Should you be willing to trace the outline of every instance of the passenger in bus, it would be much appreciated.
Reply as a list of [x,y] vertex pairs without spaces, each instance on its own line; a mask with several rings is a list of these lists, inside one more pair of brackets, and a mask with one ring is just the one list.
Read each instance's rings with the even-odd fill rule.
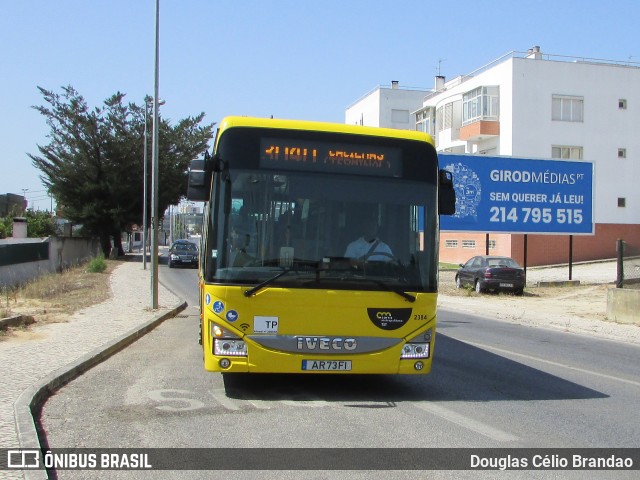
[[351,259],[362,261],[368,260],[379,261],[391,261],[393,258],[392,250],[387,244],[378,238],[378,226],[377,215],[368,212],[358,217],[357,226],[359,231],[363,232],[362,236],[350,243],[347,247],[344,256]]

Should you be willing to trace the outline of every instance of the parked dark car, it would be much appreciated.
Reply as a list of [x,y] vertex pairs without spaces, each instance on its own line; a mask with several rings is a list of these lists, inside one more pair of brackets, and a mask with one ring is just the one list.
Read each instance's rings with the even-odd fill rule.
[[198,267],[198,249],[195,243],[185,240],[176,240],[171,246],[168,255],[168,264],[169,268],[179,265],[188,265],[194,267]]
[[498,256],[476,256],[467,261],[464,265],[462,264],[455,277],[456,287],[461,288],[467,285],[472,285],[477,293],[489,290],[500,291],[510,291],[517,295],[522,295],[525,285],[525,277],[524,270],[513,258]]

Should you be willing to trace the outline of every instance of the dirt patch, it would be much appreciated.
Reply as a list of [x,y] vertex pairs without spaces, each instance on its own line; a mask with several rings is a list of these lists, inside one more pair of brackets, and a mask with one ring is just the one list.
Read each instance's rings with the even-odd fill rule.
[[439,293],[443,303],[464,307],[481,308],[483,313],[491,313],[503,318],[515,318],[522,317],[527,311],[531,311],[546,315],[574,315],[590,319],[606,320],[607,298],[607,289],[613,286],[606,284],[570,286],[526,287],[523,296],[517,296],[507,292],[478,294],[471,288],[455,289],[455,272],[443,271],[440,275]]
[[455,271],[442,271],[439,278],[439,293],[438,303],[439,307],[502,320],[525,325],[547,327],[569,331],[596,334],[609,338],[619,339],[640,344],[640,326],[620,324],[607,320],[607,292],[614,284],[597,284],[561,287],[526,287],[522,297],[507,293],[488,293],[478,294],[471,289],[455,289]]
[[[33,317],[36,325],[45,323],[64,322],[74,313],[85,308],[102,302],[111,297],[110,274],[122,261],[109,260],[105,271],[98,273],[87,272],[86,265],[71,268],[60,273],[46,274],[32,281],[20,288],[9,290],[3,290],[0,300],[0,318],[18,315],[27,315]],[[8,328],[0,336],[0,340],[9,337],[29,337],[29,328],[24,327]]]

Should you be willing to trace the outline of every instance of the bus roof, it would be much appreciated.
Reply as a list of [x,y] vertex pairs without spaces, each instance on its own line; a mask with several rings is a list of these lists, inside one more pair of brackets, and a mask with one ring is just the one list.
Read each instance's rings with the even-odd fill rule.
[[434,145],[432,137],[426,133],[416,131],[374,127],[334,123],[310,121],[277,119],[239,116],[230,116],[224,118],[220,124],[218,138],[226,129],[237,127],[246,127],[263,128],[329,132],[402,139],[425,142]]

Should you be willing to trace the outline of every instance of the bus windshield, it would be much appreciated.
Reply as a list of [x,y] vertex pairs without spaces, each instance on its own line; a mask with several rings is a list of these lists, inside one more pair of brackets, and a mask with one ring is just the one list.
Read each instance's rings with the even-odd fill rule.
[[426,182],[413,182],[406,179],[366,176],[340,176],[309,172],[273,172],[262,170],[230,169],[214,189],[216,198],[209,218],[211,233],[207,246],[209,258],[204,281],[220,284],[309,289],[366,290],[405,292],[434,292],[436,288],[436,248],[437,214],[435,210],[436,186]]

